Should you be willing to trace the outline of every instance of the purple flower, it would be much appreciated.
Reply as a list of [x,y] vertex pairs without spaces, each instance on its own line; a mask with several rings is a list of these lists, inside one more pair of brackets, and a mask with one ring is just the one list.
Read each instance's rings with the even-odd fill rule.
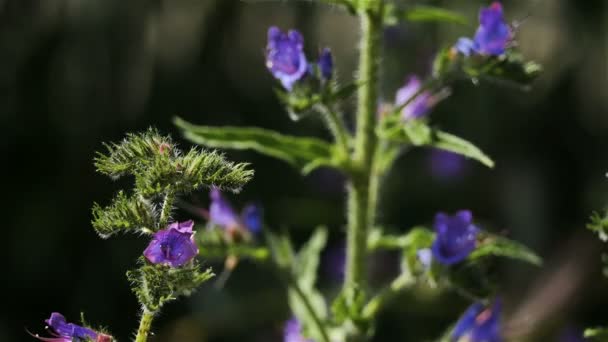
[[[405,120],[418,118],[424,116],[429,110],[431,106],[431,94],[425,90],[417,96],[402,109],[402,118]],[[401,106],[408,102],[420,90],[421,82],[417,76],[411,75],[408,79],[406,85],[397,90],[395,102],[396,106]]]
[[53,312],[48,320],[44,320],[50,333],[54,337],[41,337],[37,335],[32,335],[41,341],[54,342],[82,342],[90,340],[101,342],[109,342],[112,340],[111,336],[95,332],[91,329],[67,322],[64,316],[57,312]]
[[459,154],[444,150],[437,149],[433,149],[430,154],[429,159],[431,174],[437,178],[442,179],[448,179],[461,176],[465,168],[465,158]]
[[278,27],[273,26],[268,29],[268,41],[266,51],[266,65],[276,79],[277,78],[286,90],[291,91],[294,84],[304,76],[307,72],[308,67],[306,57],[303,51],[303,37],[297,30],[290,30],[287,34],[282,32]]
[[262,227],[262,214],[259,206],[252,204],[245,206],[239,216],[226,199],[222,195],[220,190],[216,188],[213,188],[210,193],[211,202],[209,212],[209,222],[230,231],[245,229],[255,234],[261,231]]
[[195,223],[191,220],[180,223],[176,222],[169,225],[166,229],[156,232],[153,239],[145,250],[144,255],[150,263],[157,264],[169,265],[172,267],[180,267],[194,258],[198,253],[198,248],[194,241],[192,228]]
[[504,54],[506,47],[512,36],[510,27],[505,23],[502,5],[498,2],[493,2],[489,7],[480,9],[479,17],[480,25],[477,30],[473,40],[466,38],[460,38],[455,46],[458,51],[466,56],[476,53],[484,55],[497,56]]
[[333,59],[330,48],[324,48],[321,52],[319,57],[318,64],[320,71],[322,79],[326,81],[332,78],[333,70]]
[[436,233],[436,238],[432,245],[433,257],[437,259],[441,264],[450,265],[457,263],[465,259],[476,247],[476,239],[478,232],[478,228],[472,224],[472,213],[467,210],[461,210],[451,217],[443,213],[438,213],[435,218],[434,226]]
[[313,341],[302,336],[302,328],[300,323],[295,317],[286,322],[284,329],[284,342],[313,342]]
[[498,342],[502,341],[500,334],[500,325],[501,303],[500,299],[496,299],[491,307],[484,307],[481,303],[476,303],[470,306],[461,317],[454,328],[452,334],[452,341],[459,341],[462,339],[471,342]]

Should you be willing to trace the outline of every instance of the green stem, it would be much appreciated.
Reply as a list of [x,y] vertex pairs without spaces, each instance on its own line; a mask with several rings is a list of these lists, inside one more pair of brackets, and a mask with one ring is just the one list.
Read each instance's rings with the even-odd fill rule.
[[175,192],[172,190],[167,190],[163,203],[159,220],[159,228],[162,229],[167,225],[171,214],[171,212],[173,209],[175,198]]
[[346,129],[345,123],[338,113],[330,108],[324,104],[320,104],[315,106],[317,111],[321,113],[321,114],[324,119],[327,126],[331,132],[337,144],[344,154],[345,157],[349,155],[350,149],[350,135]]
[[415,279],[411,275],[407,273],[403,273],[392,282],[389,287],[388,287],[383,290],[376,296],[369,301],[364,308],[362,314],[363,319],[370,320],[374,318],[383,306],[396,296],[399,292],[408,287],[415,284]]
[[152,322],[155,314],[155,312],[147,311],[149,310],[145,309],[144,310],[141,317],[140,323],[135,340],[135,342],[146,342],[147,340],[148,335],[150,331]]
[[312,305],[309,299],[298,284],[297,280],[292,277],[289,277],[290,286],[300,298],[306,309],[309,313],[315,324],[318,330],[321,335],[322,341],[320,342],[330,342],[329,335],[324,324]]
[[353,166],[353,171],[348,188],[348,212],[347,257],[345,276],[345,289],[355,286],[363,289],[367,286],[364,271],[366,267],[366,247],[368,230],[374,219],[375,209],[375,195],[370,197],[370,187],[375,188],[375,176],[372,172],[372,163],[377,142],[375,131],[377,104],[380,45],[380,36],[382,24],[380,15],[381,11],[373,11],[369,10],[360,12],[362,33],[361,40],[361,48],[359,62],[359,80],[362,85],[358,88],[357,125]]

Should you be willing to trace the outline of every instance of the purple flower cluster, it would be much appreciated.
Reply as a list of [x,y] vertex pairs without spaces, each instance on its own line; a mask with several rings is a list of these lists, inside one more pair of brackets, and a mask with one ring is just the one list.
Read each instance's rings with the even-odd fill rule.
[[[402,118],[406,120],[419,118],[427,114],[432,106],[431,94],[428,90],[418,94],[422,85],[420,79],[414,75],[410,75],[405,85],[396,92],[395,105],[399,107],[405,105],[401,111]],[[417,96],[416,97],[412,99],[413,96]]]
[[224,198],[219,189],[213,188],[210,193],[211,202],[209,210],[209,222],[214,225],[220,226],[228,232],[245,231],[255,234],[259,233],[262,228],[262,215],[260,207],[254,204],[250,204],[244,207],[239,216],[228,201]]
[[[290,30],[286,33],[282,32],[277,26],[271,26],[268,31],[268,40],[266,50],[266,66],[275,78],[278,79],[286,90],[291,91],[296,83],[301,80],[307,75],[311,73],[312,65],[309,65],[308,61],[304,52],[304,39],[300,32],[296,30]],[[329,48],[324,48],[321,52],[317,63],[322,81],[327,81],[332,77],[333,69],[333,60],[331,52]]]
[[472,222],[472,213],[467,210],[462,210],[457,212],[454,216],[449,216],[443,213],[438,213],[435,218],[434,226],[436,233],[436,237],[431,248],[434,258],[440,263],[446,265],[451,265],[459,262],[465,259],[476,247],[476,240],[479,230]]
[[192,219],[181,223],[177,222],[171,224],[166,228],[155,233],[153,238],[144,252],[144,255],[148,261],[154,264],[158,264],[167,265],[173,267],[179,267],[185,264],[194,258],[199,253],[198,248],[194,241],[193,235],[194,233],[192,229],[194,224]]
[[54,337],[41,337],[37,335],[32,335],[41,341],[54,342],[82,342],[86,341],[105,342],[112,342],[112,336],[97,332],[91,329],[71,323],[67,322],[64,316],[57,312],[53,312],[48,320],[44,320],[50,333]]
[[470,306],[461,317],[454,327],[452,334],[452,341],[459,341],[463,340],[471,342],[498,342],[502,341],[500,334],[500,318],[502,307],[500,299],[496,299],[492,305],[488,307],[484,307],[481,303],[476,303]]
[[498,2],[493,2],[489,7],[480,9],[479,19],[480,25],[477,30],[473,39],[464,37],[459,39],[455,46],[456,50],[466,56],[473,54],[477,54],[493,56],[498,56],[504,54],[507,46],[512,37],[511,28],[505,23],[502,5]]

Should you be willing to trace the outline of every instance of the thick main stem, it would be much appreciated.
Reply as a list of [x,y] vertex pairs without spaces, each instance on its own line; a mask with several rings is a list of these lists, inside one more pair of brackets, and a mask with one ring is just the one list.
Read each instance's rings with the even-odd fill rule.
[[367,286],[365,274],[366,264],[366,246],[369,226],[373,223],[375,214],[375,196],[371,192],[376,190],[373,168],[374,153],[377,143],[377,139],[374,131],[376,120],[380,46],[381,20],[380,11],[365,10],[360,13],[362,35],[361,40],[359,64],[359,78],[361,85],[358,91],[357,118],[357,129],[355,139],[355,147],[353,164],[354,169],[348,189],[348,238],[345,289],[355,286],[363,289]]
[[146,342],[147,340],[148,335],[150,331],[152,322],[154,317],[154,312],[148,311],[149,310],[144,310],[141,317],[140,323],[135,340],[135,342]]

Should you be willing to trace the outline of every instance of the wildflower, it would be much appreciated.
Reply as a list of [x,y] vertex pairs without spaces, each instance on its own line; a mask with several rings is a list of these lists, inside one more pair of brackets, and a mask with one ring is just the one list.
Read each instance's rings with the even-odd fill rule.
[[479,15],[480,24],[473,39],[467,38],[460,38],[455,46],[456,50],[466,56],[470,56],[473,53],[485,55],[496,56],[504,54],[507,45],[512,37],[512,33],[510,27],[505,23],[502,5],[497,1],[492,3],[489,7],[481,9]]
[[333,59],[330,48],[325,48],[321,51],[318,62],[318,65],[322,79],[326,81],[331,79],[333,72]]
[[308,69],[307,59],[303,51],[303,37],[297,30],[291,30],[287,33],[283,33],[278,27],[273,26],[268,29],[268,41],[266,51],[266,65],[274,77],[278,79],[286,90],[291,91],[295,83],[304,77]]
[[[419,93],[421,85],[420,79],[417,76],[413,75],[408,78],[406,85],[397,90],[395,102],[396,106],[402,106],[407,103],[401,110],[403,120],[419,118],[423,116],[428,112],[432,105],[430,92],[426,91]],[[412,100],[412,96],[417,96]]]
[[286,322],[284,329],[284,342],[311,342],[313,341],[302,336],[302,328],[300,323],[295,317]]
[[244,207],[240,215],[234,210],[230,204],[222,195],[219,189],[213,188],[210,193],[211,203],[209,211],[209,219],[210,223],[221,227],[230,232],[233,231],[241,231],[245,230],[255,234],[261,231],[262,225],[261,217],[262,217],[261,209],[256,205],[251,204]]
[[194,224],[192,219],[181,223],[176,222],[169,225],[166,229],[156,232],[153,239],[145,250],[144,255],[150,263],[157,264],[169,265],[172,267],[180,267],[194,258],[198,253],[198,248],[194,241],[192,228]]
[[437,149],[433,149],[430,154],[429,159],[431,174],[437,178],[442,179],[449,179],[461,176],[465,168],[465,158],[459,154],[444,150]]
[[37,335],[32,335],[41,341],[54,342],[82,342],[86,341],[105,342],[112,342],[112,337],[108,335],[94,331],[91,329],[67,322],[64,316],[59,313],[54,312],[45,322],[50,333],[54,337],[41,337]]
[[433,257],[441,263],[445,265],[451,265],[459,262],[465,259],[476,247],[476,239],[478,232],[478,228],[472,224],[472,213],[467,210],[461,210],[451,217],[443,213],[438,213],[435,218],[434,226],[436,233],[436,238],[432,245]]
[[500,326],[501,302],[499,298],[489,307],[484,307],[481,303],[476,303],[470,306],[461,317],[454,328],[452,334],[452,341],[483,342],[498,342],[502,341],[500,334]]

